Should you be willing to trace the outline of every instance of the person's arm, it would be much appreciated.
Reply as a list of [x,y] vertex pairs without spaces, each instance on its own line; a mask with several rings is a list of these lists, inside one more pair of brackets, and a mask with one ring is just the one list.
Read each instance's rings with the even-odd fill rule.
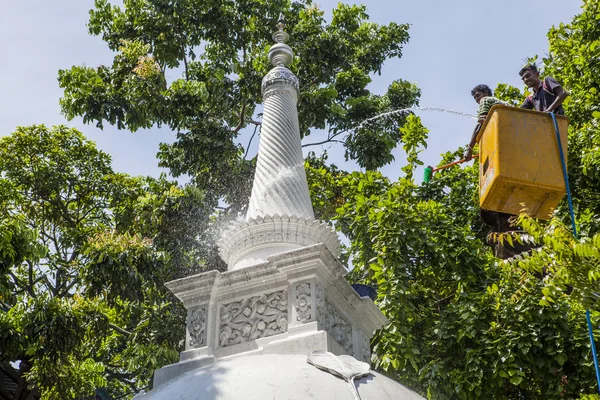
[[562,104],[565,99],[569,96],[569,93],[565,91],[562,87],[559,87],[554,91],[557,97],[556,98],[552,104],[544,111],[546,112],[552,112]]
[[473,149],[476,143],[478,134],[482,126],[486,119],[488,113],[491,107],[495,104],[497,104],[497,100],[491,97],[484,97],[480,102],[477,117],[478,115],[478,123],[474,129],[471,138],[463,157],[466,161],[470,161],[472,158]]
[[470,161],[472,158],[473,149],[476,143],[477,137],[480,130],[484,121],[485,121],[486,115],[483,115],[478,117],[478,123],[475,128],[472,134],[470,141],[464,154],[463,157],[466,161]]
[[550,77],[546,77],[544,80],[544,85],[548,87],[556,96],[556,98],[550,106],[544,111],[547,112],[552,112],[562,104],[565,99],[569,96],[569,93],[563,89],[561,85],[554,78]]

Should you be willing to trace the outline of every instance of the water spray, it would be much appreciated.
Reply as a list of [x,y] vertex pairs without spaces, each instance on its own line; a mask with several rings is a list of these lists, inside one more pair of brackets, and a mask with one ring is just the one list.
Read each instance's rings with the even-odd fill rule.
[[441,112],[461,116],[476,120],[478,118],[475,116],[470,114],[448,109],[445,109],[437,107],[423,107],[416,106],[408,108],[390,111],[368,118],[359,124],[355,130],[357,131],[376,120],[410,113],[416,111],[428,111]]

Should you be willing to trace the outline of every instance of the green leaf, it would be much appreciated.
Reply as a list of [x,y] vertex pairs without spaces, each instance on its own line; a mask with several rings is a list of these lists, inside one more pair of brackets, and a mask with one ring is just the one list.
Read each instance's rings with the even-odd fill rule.
[[523,378],[521,376],[515,375],[510,378],[510,383],[516,386],[517,386],[522,382]]

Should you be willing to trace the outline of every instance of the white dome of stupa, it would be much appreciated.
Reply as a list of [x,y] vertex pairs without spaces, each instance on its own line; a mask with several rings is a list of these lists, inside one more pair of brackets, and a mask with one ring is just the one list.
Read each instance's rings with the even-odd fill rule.
[[[272,400],[304,400],[308,399],[323,400],[355,400],[354,394],[346,381],[315,367],[307,362],[307,356],[297,355],[247,355],[219,361],[211,365],[190,371],[156,388],[147,394],[135,396],[134,400]],[[356,380],[355,384],[361,400],[422,400],[422,397],[393,380],[376,372],[370,372],[369,375]]]

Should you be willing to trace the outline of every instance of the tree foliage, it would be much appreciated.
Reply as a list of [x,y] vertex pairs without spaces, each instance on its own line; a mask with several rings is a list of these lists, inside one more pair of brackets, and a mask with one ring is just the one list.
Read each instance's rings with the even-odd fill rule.
[[0,139],[0,259],[0,372],[8,376],[13,383],[10,388],[0,388],[3,398],[79,399],[94,393],[97,388],[105,387],[118,399],[147,386],[154,369],[177,359],[179,342],[183,336],[183,310],[179,303],[163,286],[164,281],[183,276],[202,269],[212,250],[197,241],[209,231],[209,216],[214,207],[198,189],[178,187],[164,179],[134,178],[111,171],[109,156],[99,150],[78,131],[64,127],[31,126],[19,128],[11,135]]
[[[521,216],[519,222],[543,248],[511,262],[495,261],[485,244],[487,231],[478,215],[475,167],[457,167],[437,173],[429,185],[419,185],[415,172],[429,133],[417,116],[401,114],[355,130],[361,121],[383,112],[417,105],[420,89],[404,80],[394,81],[382,96],[368,91],[372,73],[380,73],[385,60],[400,56],[408,37],[407,25],[369,23],[365,7],[339,4],[330,23],[310,0],[296,2],[251,0],[217,2],[126,0],[121,8],[99,0],[90,14],[89,33],[100,36],[116,54],[111,65],[94,68],[80,66],[59,72],[59,83],[64,90],[61,107],[67,117],[133,131],[163,125],[179,134],[173,144],[162,144],[158,160],[175,175],[191,174],[194,186],[180,188],[165,179],[133,178],[111,171],[109,158],[73,129],[26,127],[0,142],[0,349],[0,366],[22,390],[21,397],[80,398],[103,386],[118,398],[145,388],[154,369],[175,359],[181,334],[171,328],[184,325],[180,304],[163,289],[163,281],[219,265],[211,237],[217,202],[224,199],[232,212],[244,210],[254,166],[240,142],[242,132],[260,129],[260,82],[268,68],[267,51],[273,42],[267,33],[284,9],[291,46],[297,56],[291,68],[300,79],[299,113],[303,137],[316,143],[342,141],[348,158],[356,160],[367,172],[347,172],[329,163],[326,156],[309,156],[306,165],[316,216],[329,221],[349,240],[343,256],[354,266],[349,278],[377,287],[379,304],[391,322],[373,339],[375,365],[432,399],[518,399],[577,398],[596,389],[583,311],[589,308],[596,323],[600,314],[597,289],[600,272],[598,152],[600,18],[598,1],[585,0],[580,16],[549,31],[550,53],[545,60],[545,72],[559,79],[572,94],[564,106],[572,121],[569,133],[569,171],[581,238],[572,237],[565,203],[560,205],[553,220],[543,224]],[[390,181],[375,170],[393,160],[390,150],[401,144],[409,160],[399,181]],[[522,96],[518,88],[499,84],[495,95],[516,105]],[[442,165],[461,157],[462,149],[442,155]],[[19,368],[8,363],[21,359]]]
[[[556,219],[553,224],[544,225],[522,218],[522,225],[541,243],[545,243],[544,250],[510,263],[497,261],[485,245],[486,230],[478,216],[476,181],[476,167],[455,168],[439,172],[427,186],[416,185],[412,172],[418,163],[412,162],[405,169],[405,176],[394,183],[376,172],[346,174],[336,170],[334,179],[323,179],[332,171],[311,162],[310,179],[316,181],[315,192],[326,193],[327,201],[316,197],[315,206],[325,205],[322,212],[328,214],[331,203],[336,204],[335,225],[351,242],[346,255],[355,267],[350,278],[375,286],[379,294],[379,305],[392,322],[379,332],[374,341],[376,365],[432,399],[521,398],[576,398],[582,393],[594,393],[595,377],[589,346],[584,308],[595,300],[596,289],[597,259],[591,259],[583,266],[576,267],[582,259],[598,251],[595,247],[575,243],[571,234]],[[403,146],[408,150],[418,147],[427,134],[412,116],[403,138],[413,140]],[[578,282],[582,285],[579,294],[569,293],[565,287]],[[461,151],[445,155],[443,163],[460,157]],[[586,304],[582,303],[582,293],[593,294]],[[599,310],[595,302],[595,317]],[[568,251],[566,243],[574,248]]]
[[570,24],[562,24],[550,30],[548,37],[550,53],[544,60],[545,72],[560,80],[572,94],[565,105],[565,111],[570,118],[569,141],[569,174],[574,195],[576,212],[583,232],[592,235],[598,232],[598,215],[600,215],[600,200],[598,188],[600,184],[598,147],[600,143],[600,110],[599,106],[600,96],[600,66],[597,59],[600,54],[600,6],[597,1],[585,0],[582,6],[582,13],[574,17]]
[[[308,136],[316,130],[325,130],[315,142],[343,141],[347,156],[368,169],[374,169],[393,161],[391,152],[401,138],[398,129],[405,117],[397,116],[384,125],[352,131],[360,122],[381,112],[413,106],[417,103],[420,92],[416,86],[403,80],[395,80],[384,95],[373,94],[367,88],[373,73],[380,73],[385,60],[402,56],[402,47],[408,40],[408,25],[393,24],[379,25],[369,21],[365,6],[338,5],[329,24],[325,21],[323,12],[309,0],[293,2],[284,1],[246,0],[211,2],[188,0],[175,2],[140,0],[126,0],[121,7],[111,5],[107,0],[97,0],[90,13],[89,32],[100,36],[116,54],[111,66],[90,67],[76,66],[59,72],[59,84],[65,91],[60,105],[67,118],[83,117],[84,122],[94,122],[101,127],[106,123],[133,131],[163,125],[177,132],[177,140],[171,144],[162,144],[159,156],[160,164],[176,175],[189,174],[200,188],[218,193],[231,205],[243,207],[238,198],[248,198],[249,186],[241,193],[238,182],[251,180],[253,165],[244,159],[245,147],[237,143],[244,128],[260,127],[261,80],[270,68],[266,53],[274,41],[269,37],[280,12],[284,12],[290,39],[296,58],[291,68],[301,81],[298,109],[302,136]],[[169,77],[178,74],[182,77],[175,79]]]
[[[404,169],[405,176],[395,183],[375,172],[350,174],[335,170],[336,179],[318,178],[318,186],[325,185],[324,192],[335,198],[336,212],[331,214],[330,204],[317,197],[316,207],[324,205],[324,214],[333,215],[335,225],[350,241],[346,256],[353,264],[352,278],[377,286],[379,304],[392,323],[379,332],[373,342],[376,365],[432,399],[463,399],[494,398],[501,399],[594,398],[597,389],[584,311],[590,309],[595,327],[600,317],[599,269],[598,198],[600,187],[597,176],[598,100],[598,50],[600,10],[597,2],[585,0],[582,13],[569,24],[562,24],[549,32],[550,54],[544,61],[544,73],[556,77],[572,95],[564,105],[570,118],[569,143],[569,174],[580,238],[573,237],[566,200],[559,206],[554,219],[544,223],[521,216],[518,222],[541,247],[530,255],[523,255],[509,262],[496,261],[485,246],[486,230],[478,218],[476,182],[478,172],[472,167],[454,168],[437,173],[428,185],[419,187],[413,174],[418,159],[409,149],[422,147],[426,135],[415,122],[406,124],[402,140],[410,162]],[[523,98],[518,88],[500,84],[495,95],[518,106]],[[315,169],[308,177],[326,176],[325,166],[310,164]],[[460,158],[461,151],[445,154],[440,165]],[[509,236],[505,240],[520,240]]]
[[385,126],[351,130],[359,122],[378,113],[416,105],[420,92],[415,85],[396,79],[383,96],[371,93],[367,88],[372,73],[380,73],[385,60],[402,55],[402,46],[408,41],[408,25],[370,23],[365,6],[338,5],[330,22],[325,22],[324,13],[310,2],[229,1],[225,2],[125,0],[121,8],[99,0],[90,12],[89,33],[100,36],[115,53],[112,64],[95,68],[76,66],[59,72],[59,85],[65,90],[60,105],[67,118],[82,117],[85,123],[108,124],[132,131],[164,126],[178,133],[174,144],[162,144],[158,160],[175,175],[190,174],[193,184],[181,188],[163,178],[129,177],[111,170],[109,157],[75,130],[64,127],[25,126],[0,142],[0,245],[0,369],[14,384],[1,395],[12,398],[82,398],[103,387],[116,398],[123,398],[148,386],[153,370],[175,360],[183,334],[183,307],[163,288],[163,282],[209,268],[223,268],[213,243],[217,204],[224,199],[232,215],[246,207],[254,166],[241,142],[241,133],[261,128],[260,83],[268,69],[267,50],[273,43],[269,33],[282,9],[297,57],[291,68],[303,82],[298,101],[302,136],[321,136],[316,142],[344,141],[347,155],[372,170],[393,160],[391,152],[400,139],[403,116],[390,120]]

